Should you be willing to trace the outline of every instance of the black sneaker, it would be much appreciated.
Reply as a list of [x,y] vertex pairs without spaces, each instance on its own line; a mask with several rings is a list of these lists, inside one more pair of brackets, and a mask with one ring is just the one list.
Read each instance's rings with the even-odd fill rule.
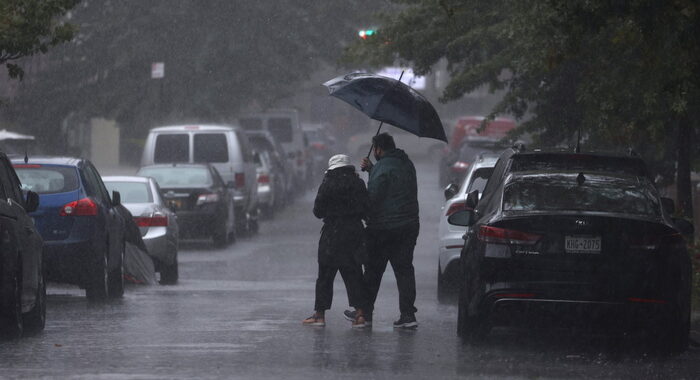
[[[352,310],[345,310],[343,313],[344,318],[349,321],[353,322],[356,318],[356,311]],[[365,325],[367,326],[371,326],[372,324],[372,314],[367,314],[364,316],[365,320]]]
[[393,327],[395,328],[410,329],[414,329],[418,327],[418,324],[414,314],[410,314],[412,315],[406,315],[402,314],[398,320],[393,322]]

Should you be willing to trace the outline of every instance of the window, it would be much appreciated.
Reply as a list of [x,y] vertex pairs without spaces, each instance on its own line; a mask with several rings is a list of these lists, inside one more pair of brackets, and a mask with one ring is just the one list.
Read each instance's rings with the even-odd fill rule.
[[199,133],[194,135],[194,162],[199,163],[215,163],[228,162],[229,158],[227,138],[224,133]]
[[150,191],[148,184],[143,182],[113,182],[109,181],[104,183],[109,192],[118,191],[120,194],[122,203],[150,203],[154,201]]
[[15,166],[15,169],[22,185],[22,190],[29,190],[41,194],[48,194],[61,193],[73,191],[79,189],[79,181],[75,167],[65,166],[27,165],[20,164]]
[[471,181],[468,187],[467,194],[477,189],[481,194],[485,187],[487,182],[493,171],[493,168],[483,168],[475,171],[471,177]]
[[213,182],[211,175],[207,167],[204,166],[200,167],[150,167],[142,168],[138,173],[139,176],[151,177],[157,181],[160,187],[165,188],[199,188],[211,186]]
[[268,129],[271,134],[279,141],[284,143],[288,143],[293,141],[293,131],[292,122],[290,118],[270,118],[268,121]]
[[189,162],[189,134],[163,134],[157,136],[156,140],[154,156],[154,163],[166,163]]

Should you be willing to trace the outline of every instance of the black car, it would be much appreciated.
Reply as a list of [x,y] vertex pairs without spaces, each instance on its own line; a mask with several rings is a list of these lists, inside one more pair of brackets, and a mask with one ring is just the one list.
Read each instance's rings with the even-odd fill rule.
[[139,176],[150,177],[154,178],[161,189],[165,201],[169,208],[177,214],[180,236],[186,238],[192,238],[211,237],[216,245],[225,246],[235,238],[235,224],[233,199],[231,193],[235,185],[231,183],[225,184],[216,169],[210,164],[161,164],[142,167],[138,172]]
[[682,233],[692,233],[691,223],[670,219],[672,201],[660,197],[641,160],[633,157],[568,153],[527,153],[511,150],[501,156],[480,200],[477,193],[469,195],[468,203],[476,209],[454,213],[449,219],[451,224],[469,226],[461,256],[462,274],[459,297],[458,334],[468,342],[482,339],[493,325],[583,325],[587,327],[612,325],[619,328],[643,330],[657,339],[668,349],[681,350],[687,346],[690,318],[691,265]]
[[46,287],[42,267],[42,240],[27,212],[35,211],[39,203],[39,196],[35,193],[27,190],[26,195],[22,192],[20,182],[5,153],[0,153],[0,334],[10,337],[19,337],[25,331],[36,332],[44,329],[46,307],[45,303]]
[[122,297],[124,292],[123,274],[125,249],[124,220],[116,209],[120,203],[120,193],[114,192],[110,196],[96,168],[87,159],[64,157],[32,157],[26,162],[21,159],[12,161],[24,189],[39,193],[40,205],[31,215],[44,242],[43,255],[44,269],[48,280],[74,284],[85,288],[87,297],[96,300]]

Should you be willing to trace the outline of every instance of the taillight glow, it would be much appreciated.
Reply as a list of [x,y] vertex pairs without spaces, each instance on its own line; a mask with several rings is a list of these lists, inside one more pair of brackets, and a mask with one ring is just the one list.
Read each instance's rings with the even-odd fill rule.
[[84,198],[79,200],[71,202],[63,206],[60,210],[59,215],[64,216],[96,216],[98,213],[98,208],[96,203],[92,199],[88,198]]
[[157,215],[158,216],[146,217],[134,217],[134,220],[138,227],[164,227],[168,226],[168,221],[167,216]]
[[269,175],[265,174],[260,174],[259,176],[258,174],[257,182],[261,184],[268,184],[270,183],[270,179]]
[[15,168],[41,168],[41,165],[37,164],[16,164],[12,166]]
[[452,204],[451,204],[449,208],[447,210],[445,216],[449,216],[459,211],[466,210],[466,202],[456,202]]
[[240,189],[245,187],[245,173],[235,173],[235,186]]
[[324,150],[326,149],[326,145],[322,143],[316,142],[317,143],[312,143],[311,146],[312,148],[320,150]]
[[534,245],[541,237],[541,235],[522,232],[520,231],[512,230],[489,226],[481,226],[477,236],[479,240],[490,243],[514,245]]

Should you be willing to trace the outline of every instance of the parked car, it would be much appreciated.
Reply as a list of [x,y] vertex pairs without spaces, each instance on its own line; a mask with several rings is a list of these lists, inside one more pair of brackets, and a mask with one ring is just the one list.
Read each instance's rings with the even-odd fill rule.
[[28,214],[36,210],[39,204],[39,196],[33,191],[22,192],[20,181],[6,155],[0,152],[0,236],[1,240],[0,245],[0,334],[13,338],[21,336],[25,332],[36,332],[44,329],[46,313],[46,286],[43,274],[42,246],[43,242],[31,218]]
[[309,180],[317,180],[323,177],[328,165],[328,161],[334,153],[334,144],[327,134],[325,128],[320,125],[305,125],[303,128],[305,143],[307,147],[306,151],[309,176]]
[[246,133],[253,148],[257,152],[267,152],[270,158],[272,169],[275,174],[275,178],[273,183],[276,190],[275,203],[275,208],[280,208],[289,202],[292,198],[295,186],[293,180],[294,174],[294,170],[291,164],[286,158],[286,154],[283,147],[274,137],[271,133],[263,130],[247,130]]
[[149,256],[154,260],[155,270],[160,273],[160,284],[175,284],[178,280],[179,275],[178,264],[178,250],[179,232],[177,218],[174,212],[168,208],[158,185],[154,179],[149,177],[129,176],[107,176],[102,178],[109,191],[120,191],[122,203],[132,215]]
[[306,179],[307,177],[307,168],[302,130],[299,121],[298,112],[293,109],[279,109],[277,110],[271,110],[261,113],[244,115],[238,118],[238,122],[246,131],[265,130],[271,133],[282,145],[287,155],[287,159],[291,164],[293,168],[293,179],[295,191],[300,191],[307,187]]
[[152,178],[157,182],[161,189],[167,207],[176,212],[179,230],[179,236],[189,238],[199,238],[203,237],[212,238],[214,243],[219,246],[224,246],[235,240],[235,209],[229,193],[232,189],[232,185],[227,186],[214,166],[210,164],[163,164],[143,167],[138,171],[137,175]]
[[508,146],[504,140],[509,132],[516,128],[516,122],[507,118],[497,118],[486,125],[480,132],[481,124],[485,118],[478,116],[470,116],[459,118],[452,131],[449,143],[443,152],[439,162],[439,170],[440,186],[443,187],[450,183],[459,183],[468,169],[472,159],[480,153],[498,153]]
[[273,217],[278,202],[277,197],[284,197],[284,189],[278,173],[274,167],[272,158],[268,151],[255,152],[256,157],[258,190],[258,196],[260,208],[263,215],[269,218]]
[[464,243],[463,237],[465,233],[465,227],[448,224],[448,218],[455,212],[466,209],[467,195],[475,190],[482,192],[492,172],[498,156],[494,155],[481,155],[471,166],[466,176],[459,185],[449,184],[445,191],[445,201],[440,218],[438,236],[438,278],[437,291],[439,300],[444,301],[451,295],[457,293],[460,271],[460,253]]
[[693,233],[692,223],[670,218],[674,202],[660,197],[639,158],[594,154],[521,152],[508,150],[500,157],[480,199],[472,193],[468,196],[467,209],[450,215],[449,223],[469,227],[461,254],[463,275],[461,279],[458,312],[458,334],[467,341],[481,340],[492,326],[518,324],[529,326],[540,324],[545,326],[582,324],[586,327],[611,324],[617,328],[643,330],[657,341],[660,348],[676,351],[687,347],[690,321],[691,264],[682,234]]
[[225,184],[230,185],[230,195],[233,199],[236,209],[236,222],[237,232],[242,234],[251,233],[257,231],[257,214],[258,210],[257,193],[256,168],[252,151],[247,137],[241,128],[229,126],[199,125],[175,126],[152,128],[145,143],[141,166],[145,166],[157,164],[187,163],[194,164],[201,164],[210,163],[216,168]]
[[122,297],[124,290],[123,274],[124,242],[124,221],[116,209],[120,202],[120,192],[113,192],[111,197],[94,166],[87,159],[60,157],[32,157],[26,163],[22,160],[13,160],[14,167],[21,181],[23,189],[39,193],[40,207],[31,215],[44,242],[43,265],[48,280],[79,285],[86,289],[86,296],[91,299],[104,299],[108,297]]

